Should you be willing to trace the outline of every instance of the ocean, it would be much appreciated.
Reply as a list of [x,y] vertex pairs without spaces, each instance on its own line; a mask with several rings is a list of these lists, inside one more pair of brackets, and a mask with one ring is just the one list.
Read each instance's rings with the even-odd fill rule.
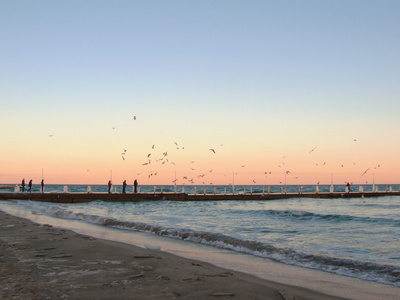
[[[227,195],[227,201],[183,201],[105,202],[99,201],[75,204],[63,204],[27,201],[0,201],[0,208],[12,205],[36,214],[100,225],[117,230],[137,232],[169,238],[191,243],[197,243],[288,264],[400,287],[400,196],[388,196],[365,198],[344,198],[330,199],[296,198],[268,201],[231,201]],[[235,192],[240,193],[261,192],[264,188],[260,186],[245,187],[237,185]],[[45,187],[45,192],[62,192],[63,185],[49,185]],[[87,192],[87,186],[68,186],[68,192]],[[232,186],[217,186],[216,193],[232,192]],[[176,191],[194,192],[194,186],[179,186]],[[106,192],[108,187],[104,186],[93,186],[93,192]],[[141,186],[141,192],[154,192],[154,186]],[[398,190],[399,185],[377,187],[382,191],[391,189]],[[270,186],[270,192],[282,192],[283,186]],[[297,192],[300,186],[287,186],[287,192]],[[175,186],[164,186],[162,191],[171,192],[175,191]],[[304,186],[303,191],[315,191],[315,186]],[[345,191],[345,186],[334,186],[335,191]],[[319,186],[320,191],[329,191],[330,186]],[[212,193],[215,187],[207,187],[206,193]],[[197,186],[196,191],[203,192],[204,186]],[[352,191],[359,191],[359,186],[352,186]],[[34,186],[33,192],[39,191],[39,186]],[[156,187],[157,193],[162,188]]]

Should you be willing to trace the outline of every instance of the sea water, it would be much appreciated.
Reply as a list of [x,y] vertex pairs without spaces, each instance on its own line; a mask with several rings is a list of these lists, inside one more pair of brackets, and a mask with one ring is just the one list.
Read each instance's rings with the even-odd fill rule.
[[[38,215],[43,215],[95,224],[123,231],[141,232],[191,243],[196,243],[267,259],[287,264],[304,267],[400,287],[400,196],[387,196],[367,198],[339,198],[333,199],[295,198],[267,201],[232,201],[227,195],[227,201],[183,201],[105,202],[99,201],[75,204],[65,204],[25,201],[11,201],[14,205]],[[69,191],[80,191],[84,186],[73,186]],[[10,201],[1,201],[0,206],[9,205]],[[102,192],[107,191],[105,186],[97,188]],[[63,187],[48,186],[49,190]],[[275,187],[278,192],[282,187]]]

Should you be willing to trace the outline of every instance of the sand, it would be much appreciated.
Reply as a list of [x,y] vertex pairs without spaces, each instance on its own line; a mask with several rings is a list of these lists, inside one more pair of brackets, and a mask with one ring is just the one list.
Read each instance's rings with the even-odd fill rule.
[[0,211],[0,299],[227,299],[343,299],[317,293],[310,290],[270,282],[250,275],[224,269],[206,263],[184,258],[154,249],[146,249],[118,242],[94,238],[45,224],[41,225],[22,218],[12,216]]

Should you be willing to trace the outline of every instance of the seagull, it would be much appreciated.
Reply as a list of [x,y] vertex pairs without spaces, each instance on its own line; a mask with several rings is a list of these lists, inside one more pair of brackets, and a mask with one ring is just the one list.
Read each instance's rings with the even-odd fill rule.
[[246,165],[241,165],[242,168],[246,167],[244,166]]
[[154,147],[156,146],[152,145],[152,149],[154,149]]
[[117,127],[112,127],[113,130],[117,129],[115,128]]
[[310,153],[314,151],[317,147],[318,146],[314,147],[311,151],[308,152]]
[[215,150],[213,149],[208,149],[211,151],[215,154]]
[[256,183],[255,179],[254,181],[253,179],[253,183]]
[[54,136],[52,133],[51,135],[49,135],[50,138]]
[[370,168],[366,169],[362,175],[360,176],[362,176],[367,173],[367,172],[369,169]]
[[122,156],[122,159],[125,160],[125,158],[126,157]]
[[146,156],[149,157],[151,156],[151,153],[150,153]]
[[136,120],[136,116],[133,116],[133,120]]

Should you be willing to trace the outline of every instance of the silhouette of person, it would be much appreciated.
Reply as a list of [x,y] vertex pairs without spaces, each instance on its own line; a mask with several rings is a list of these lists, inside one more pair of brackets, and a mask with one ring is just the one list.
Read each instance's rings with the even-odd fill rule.
[[123,183],[123,189],[122,193],[125,194],[126,192],[125,191],[127,184],[126,185],[126,180],[124,180]]
[[111,180],[109,180],[108,185],[108,193],[110,194],[111,193],[111,189],[112,185]]
[[41,184],[41,191],[43,194],[44,190],[44,179],[42,179]]
[[23,179],[21,183],[22,188],[22,192],[24,192],[25,188],[25,179]]
[[137,193],[137,189],[138,183],[136,179],[134,181],[134,193]]
[[351,183],[347,182],[347,185],[348,191],[347,191],[349,194],[350,190],[350,184]]
[[28,184],[29,190],[30,193],[32,189],[32,179],[31,179]]

